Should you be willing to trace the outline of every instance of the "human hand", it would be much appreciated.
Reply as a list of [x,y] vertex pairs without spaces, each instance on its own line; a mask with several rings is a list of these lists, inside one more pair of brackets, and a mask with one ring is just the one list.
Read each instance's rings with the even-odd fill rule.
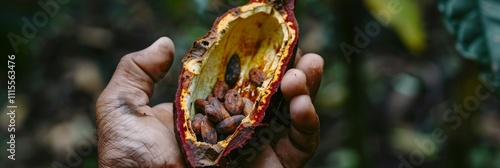
[[[149,107],[149,100],[153,92],[154,86],[166,73],[173,62],[174,48],[173,42],[168,38],[162,37],[144,50],[129,54],[122,58],[110,82],[97,101],[96,108],[96,117],[98,144],[98,161],[99,167],[185,167],[185,162],[177,143],[174,131],[173,108],[172,103],[163,103],[153,107]],[[281,89],[286,100],[290,102],[291,125],[288,134],[279,139],[276,144],[264,148],[251,165],[258,167],[299,167],[303,166],[316,150],[319,139],[319,119],[312,104],[311,97],[314,97],[318,89],[322,75],[323,61],[320,56],[313,54],[307,54],[301,57],[298,53],[296,60],[296,69],[288,70],[282,81]]]

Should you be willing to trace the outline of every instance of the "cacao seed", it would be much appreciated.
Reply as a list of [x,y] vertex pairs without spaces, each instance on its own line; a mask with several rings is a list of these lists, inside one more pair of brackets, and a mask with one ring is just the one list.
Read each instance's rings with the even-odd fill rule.
[[205,106],[205,112],[207,116],[212,122],[217,123],[221,121],[226,118],[230,117],[229,113],[226,110],[223,106],[222,103],[219,102],[217,98],[214,97],[210,99],[210,104]]
[[213,93],[210,93],[207,97],[206,101],[207,100],[209,100],[213,97],[214,97]]
[[220,100],[220,101],[224,101],[224,97],[229,88],[229,87],[225,82],[221,81],[217,81],[214,86],[213,91],[213,96]]
[[251,81],[256,84],[260,86],[263,82],[264,81],[266,76],[264,72],[261,70],[256,68],[252,68],[249,73],[249,75],[250,81]]
[[209,102],[205,100],[201,99],[197,99],[197,101],[196,99],[194,103],[196,104],[194,106],[196,111],[200,113],[205,114],[205,106],[210,104],[209,103]]
[[237,54],[233,54],[235,55],[232,55],[228,62],[226,67],[225,80],[227,84],[231,87],[234,87],[239,78],[240,70],[241,70],[240,68],[241,64],[239,56]]
[[235,90],[234,89],[230,89],[226,94],[225,96],[225,100],[224,105],[226,109],[229,113],[231,115],[236,115],[240,114],[243,110],[243,103],[242,98],[239,93]]
[[213,123],[207,118],[209,117],[204,116],[201,125],[201,135],[204,142],[212,144],[216,144],[217,142],[217,134],[216,130],[213,125]]
[[244,115],[246,116],[250,115],[253,109],[253,103],[250,99],[246,98],[243,98],[244,109],[243,110]]
[[194,116],[196,117],[194,117],[191,125],[193,130],[197,135],[201,135],[201,124],[203,120],[204,116],[204,115],[199,113]]
[[218,133],[223,134],[232,134],[240,124],[243,119],[246,116],[240,115],[236,115],[225,119],[216,125],[216,129]]
[[221,111],[222,109],[222,113],[225,117],[227,113],[228,116],[229,115],[227,111],[224,107],[224,106],[217,98],[213,97],[214,98],[211,98],[208,100],[210,104],[219,108],[220,108]]

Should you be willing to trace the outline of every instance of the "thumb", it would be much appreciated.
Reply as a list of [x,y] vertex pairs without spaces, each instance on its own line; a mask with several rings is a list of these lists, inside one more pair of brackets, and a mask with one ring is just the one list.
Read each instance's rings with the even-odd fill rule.
[[[161,37],[150,46],[147,48],[141,51],[127,55],[127,56],[131,57],[133,63],[134,63],[141,69],[133,69],[139,72],[143,72],[149,76],[140,75],[142,76],[137,76],[136,80],[140,79],[145,80],[151,80],[147,82],[153,82],[155,83],[160,80],[164,76],[171,66],[174,58],[174,53],[175,51],[173,42],[167,37]],[[127,58],[124,58],[126,62]]]
[[[154,84],[164,76],[172,64],[174,57],[174,44],[168,37],[163,37],[159,39],[146,49],[126,55],[120,61],[109,83],[101,95],[97,102],[97,107],[107,107],[116,108],[123,105],[134,106],[143,106],[149,104],[149,99],[153,92]],[[96,112],[103,111],[109,111],[101,109]]]

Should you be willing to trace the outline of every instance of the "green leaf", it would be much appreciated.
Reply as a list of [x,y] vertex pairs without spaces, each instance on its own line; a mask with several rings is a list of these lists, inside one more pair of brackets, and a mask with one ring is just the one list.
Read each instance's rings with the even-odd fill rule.
[[421,13],[417,2],[412,0],[364,0],[365,4],[375,18],[383,25],[392,28],[398,35],[404,44],[410,51],[415,52],[419,52],[424,51],[426,47],[425,38],[426,34],[423,25],[423,21]]
[[439,9],[442,13],[444,18],[444,22],[447,28],[454,36],[456,40],[456,48],[465,58],[477,61],[481,66],[482,72],[482,76],[488,84],[494,87],[497,96],[500,96],[500,13],[500,1],[496,0],[439,0]]

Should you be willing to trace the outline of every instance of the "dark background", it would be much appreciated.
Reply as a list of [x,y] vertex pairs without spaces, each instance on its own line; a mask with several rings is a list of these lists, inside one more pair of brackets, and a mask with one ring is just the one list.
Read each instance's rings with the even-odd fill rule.
[[[338,167],[342,168],[361,167],[500,167],[500,102],[498,98],[489,94],[479,79],[482,67],[472,60],[466,59],[456,49],[455,36],[446,29],[436,0],[399,0],[404,8],[392,16],[387,26],[380,26],[385,22],[376,19],[377,13],[386,10],[388,0],[297,0],[295,12],[300,28],[300,47],[304,53],[314,52],[323,56],[325,63],[323,79],[315,104],[321,123],[321,141],[317,152],[309,162],[307,167]],[[120,58],[128,53],[143,49],[162,36],[170,37],[174,41],[176,48],[175,62],[166,77],[157,85],[152,100],[152,105],[173,100],[180,68],[180,62],[194,40],[208,31],[216,17],[233,7],[247,3],[240,0],[171,0],[151,1],[116,0],[104,1],[93,0],[83,1],[70,0],[58,2],[58,10],[51,15],[45,12],[48,21],[35,25],[36,31],[15,52],[8,38],[8,34],[13,33],[23,37],[23,17],[33,24],[33,17],[46,10],[37,3],[46,1],[16,0],[1,2],[2,60],[7,60],[6,55],[16,54],[16,103],[18,107],[16,115],[16,161],[8,161],[6,152],[8,137],[7,126],[7,99],[3,98],[0,119],[0,167],[97,167],[94,112],[96,99],[109,80]],[[7,98],[6,68],[1,68],[1,95]],[[342,44],[358,48],[351,56],[342,51]],[[477,89],[488,97],[480,100],[477,96]],[[453,108],[455,104],[463,106],[462,113]],[[367,40],[360,40],[359,36],[367,36]]]

